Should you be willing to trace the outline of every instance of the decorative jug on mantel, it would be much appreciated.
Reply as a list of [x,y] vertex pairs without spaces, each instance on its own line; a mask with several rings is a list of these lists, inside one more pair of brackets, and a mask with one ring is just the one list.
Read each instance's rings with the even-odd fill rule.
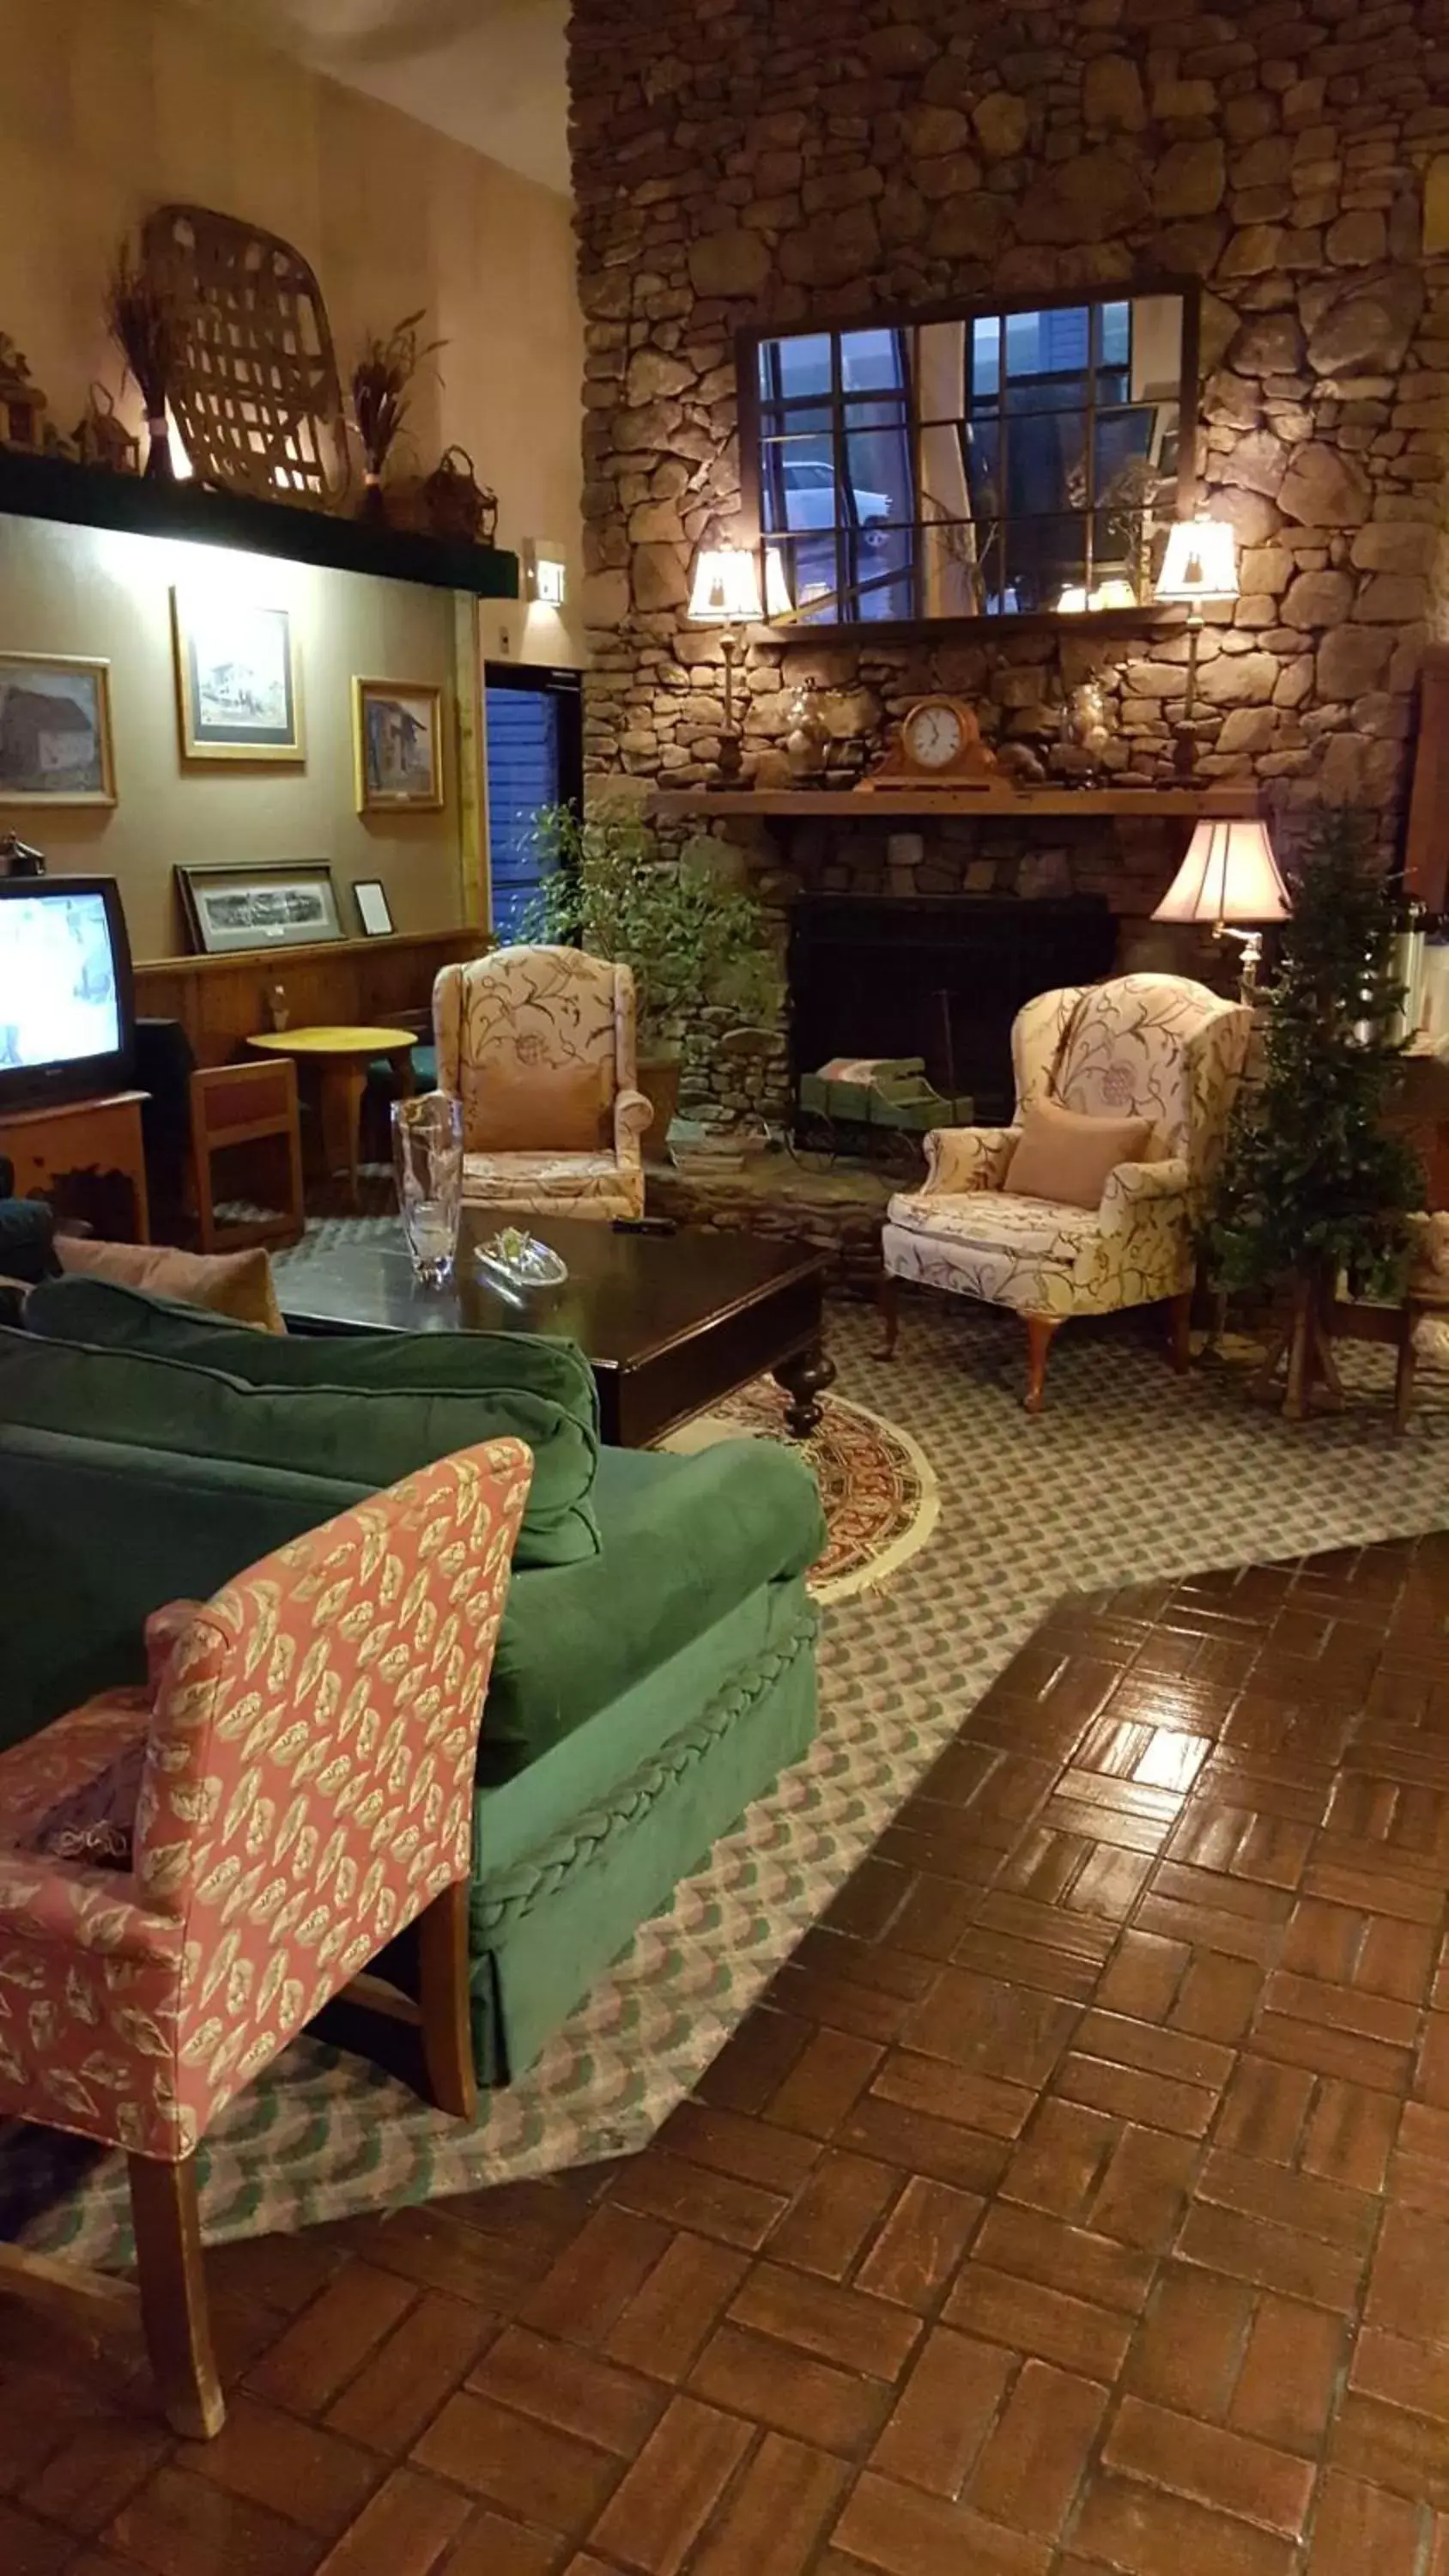
[[802,786],[816,784],[823,777],[830,740],[830,731],[818,704],[813,680],[807,679],[799,683],[793,694],[789,710],[789,729],[786,734],[784,748],[794,782]]

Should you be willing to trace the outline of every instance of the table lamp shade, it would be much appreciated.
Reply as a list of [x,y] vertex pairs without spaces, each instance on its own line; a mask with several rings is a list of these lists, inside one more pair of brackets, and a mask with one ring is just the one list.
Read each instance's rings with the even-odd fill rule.
[[1203,820],[1196,826],[1184,860],[1152,918],[1166,922],[1266,924],[1287,919],[1291,907],[1263,822],[1256,820],[1233,821]]
[[765,614],[767,619],[788,618],[793,615],[793,603],[786,566],[780,549],[771,545],[765,549]]
[[1239,592],[1235,532],[1228,522],[1205,519],[1175,521],[1169,531],[1166,552],[1155,587],[1155,597],[1159,603],[1193,605],[1236,598]]
[[689,607],[690,618],[700,621],[735,624],[761,619],[762,611],[757,570],[753,554],[729,545],[700,549],[696,562]]

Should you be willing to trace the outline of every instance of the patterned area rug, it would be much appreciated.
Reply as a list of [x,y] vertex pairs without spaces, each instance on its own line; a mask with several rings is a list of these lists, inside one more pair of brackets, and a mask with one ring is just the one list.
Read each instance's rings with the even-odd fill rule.
[[[1296,1429],[1249,1404],[1238,1372],[1209,1365],[1178,1381],[1132,1321],[1073,1326],[1054,1349],[1047,1411],[1033,1423],[1020,1410],[1020,1328],[993,1312],[944,1299],[907,1306],[896,1363],[872,1367],[873,1318],[847,1308],[832,1329],[845,1395],[878,1404],[930,1451],[942,1504],[931,1540],[886,1583],[827,1607],[821,1653],[823,1716],[818,1742],[642,1931],[523,2079],[487,2100],[475,2127],[464,2131],[362,2060],[303,2040],[238,2102],[204,2147],[204,2229],[213,2242],[305,2225],[628,2152],[643,2143],[693,2083],[1006,1662],[1062,1592],[1356,1544],[1444,1525],[1449,1502],[1449,1402],[1431,1380],[1402,1440],[1390,1430],[1387,1354],[1349,1350],[1345,1412]],[[129,2255],[123,2166],[34,2131],[0,2140],[0,2229],[39,2247],[120,2265]]]
[[786,1426],[787,1399],[770,1379],[760,1379],[667,1437],[660,1445],[676,1454],[693,1454],[726,1438],[770,1437],[794,1448],[809,1461],[819,1484],[829,1534],[826,1550],[812,1570],[808,1588],[821,1603],[843,1600],[881,1583],[926,1544],[936,1524],[940,1499],[934,1473],[920,1445],[898,1426],[863,1405],[834,1395],[823,1398],[823,1418],[816,1432],[803,1443],[792,1442]]

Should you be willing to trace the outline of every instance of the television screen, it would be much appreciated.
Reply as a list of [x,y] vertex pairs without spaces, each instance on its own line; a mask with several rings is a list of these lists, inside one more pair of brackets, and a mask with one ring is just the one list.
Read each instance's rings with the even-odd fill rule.
[[69,890],[52,883],[32,894],[11,890],[0,921],[0,1074],[116,1056],[126,1041],[109,910],[105,894],[94,886]]

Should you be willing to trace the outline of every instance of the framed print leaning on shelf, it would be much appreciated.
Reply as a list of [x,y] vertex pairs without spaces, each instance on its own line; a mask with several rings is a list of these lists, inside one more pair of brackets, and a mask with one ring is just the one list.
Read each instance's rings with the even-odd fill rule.
[[297,661],[290,612],[189,589],[173,589],[172,604],[181,754],[186,761],[302,762],[304,753]]
[[0,650],[0,811],[11,806],[113,806],[117,803],[109,706],[109,663],[103,660]]
[[354,739],[357,811],[439,810],[445,802],[442,733],[442,690],[437,686],[355,678],[354,683]]
[[324,860],[286,862],[256,862],[227,865],[177,865],[176,873],[184,911],[196,954],[215,954],[335,942],[345,937],[328,862]]

